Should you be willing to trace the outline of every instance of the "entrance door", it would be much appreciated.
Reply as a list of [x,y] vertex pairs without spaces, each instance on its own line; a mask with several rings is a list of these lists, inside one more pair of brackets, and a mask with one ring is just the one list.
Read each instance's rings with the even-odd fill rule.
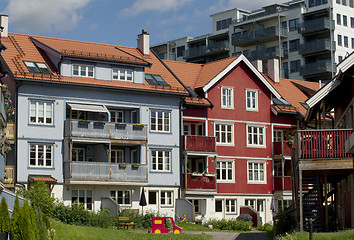
[[261,199],[257,199],[257,212],[259,212],[260,216],[261,223],[264,224],[265,222],[265,200]]

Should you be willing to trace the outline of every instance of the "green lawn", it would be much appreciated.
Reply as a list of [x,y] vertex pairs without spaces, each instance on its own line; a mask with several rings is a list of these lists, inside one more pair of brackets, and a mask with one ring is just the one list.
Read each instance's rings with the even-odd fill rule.
[[69,225],[56,221],[52,221],[53,227],[55,230],[55,240],[63,240],[61,239],[70,240],[84,239],[87,240],[111,240],[115,239],[130,240],[140,239],[144,240],[157,239],[167,239],[176,240],[180,239],[197,240],[207,240],[212,237],[209,235],[204,235],[182,234],[178,235],[172,234],[148,234],[146,230],[135,230],[131,229],[127,230],[119,229],[109,229],[94,227],[79,226],[73,225]]
[[[349,240],[354,239],[354,230],[346,230],[348,231],[343,231],[331,233],[314,233],[313,238],[315,240]],[[285,240],[308,240],[309,238],[309,233],[305,232],[299,233],[301,232],[295,232],[291,234],[290,234],[285,237],[280,238],[278,239]]]
[[196,224],[188,222],[187,223],[183,222],[177,222],[176,225],[180,227],[185,231],[219,231],[221,230],[211,229],[209,228],[200,224]]

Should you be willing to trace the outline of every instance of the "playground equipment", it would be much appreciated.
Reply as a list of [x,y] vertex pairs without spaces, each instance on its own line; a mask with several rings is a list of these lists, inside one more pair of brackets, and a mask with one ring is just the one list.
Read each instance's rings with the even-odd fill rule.
[[173,213],[177,216],[179,220],[176,221],[179,222],[188,222],[187,217],[186,219],[186,215],[185,214],[183,218],[179,216],[176,212],[172,210]]
[[174,221],[172,217],[152,217],[152,233],[158,234],[163,233],[170,233],[170,229],[166,227],[166,220],[169,218],[173,226],[173,233],[176,234],[180,234],[182,231],[180,227],[176,226]]

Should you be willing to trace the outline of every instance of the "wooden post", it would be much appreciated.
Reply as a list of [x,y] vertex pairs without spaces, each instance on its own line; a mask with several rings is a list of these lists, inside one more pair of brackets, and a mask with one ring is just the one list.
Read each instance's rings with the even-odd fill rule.
[[299,186],[300,190],[299,199],[300,204],[299,208],[300,214],[300,232],[303,232],[303,202],[302,195],[303,197],[302,186],[302,171],[303,170],[299,169]]
[[111,179],[111,142],[109,142],[109,147],[108,145],[109,149],[108,157],[109,163],[109,179]]
[[325,205],[325,228],[327,232],[328,230],[328,199],[327,201],[328,196],[327,193],[328,195],[327,182],[327,173],[324,173],[324,189]]
[[282,165],[281,164],[282,170],[282,191],[284,191],[284,167],[285,159],[282,157],[281,161]]

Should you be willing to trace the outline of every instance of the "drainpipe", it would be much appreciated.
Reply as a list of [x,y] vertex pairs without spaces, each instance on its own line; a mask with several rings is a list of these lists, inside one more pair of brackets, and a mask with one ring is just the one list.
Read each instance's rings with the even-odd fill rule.
[[282,52],[281,37],[281,33],[282,31],[280,19],[280,15],[278,12],[278,26],[279,32],[278,36],[279,52],[279,74],[281,74],[282,63],[281,58],[282,60]]
[[14,185],[16,185],[17,181],[17,177],[18,155],[18,134],[18,91],[21,86],[22,86],[22,82],[16,82],[15,95],[15,101],[16,99],[15,108],[15,124],[14,141],[14,146],[15,144],[14,150],[15,148],[14,157],[14,169],[15,167],[14,176]]
[[335,75],[333,67],[334,63],[334,58],[333,54],[334,56],[333,43],[334,39],[333,38],[333,33],[332,29],[334,26],[332,25],[333,19],[332,13],[333,13],[332,7],[329,7],[330,23],[330,42],[331,58],[331,76],[332,80],[334,77],[334,73]]

